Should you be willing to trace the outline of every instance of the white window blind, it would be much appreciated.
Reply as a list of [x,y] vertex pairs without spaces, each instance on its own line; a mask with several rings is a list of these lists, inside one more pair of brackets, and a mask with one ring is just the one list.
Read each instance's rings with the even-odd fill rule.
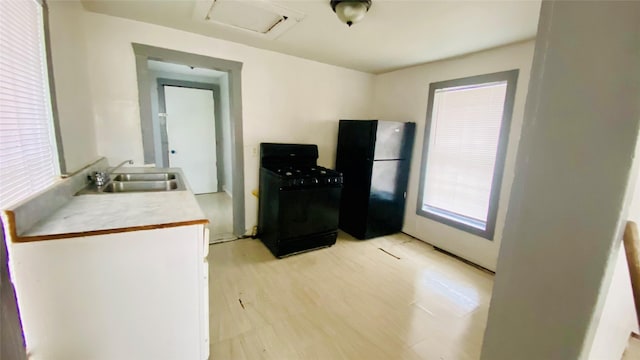
[[423,192],[423,211],[436,213],[440,216],[452,218],[459,221],[466,218],[466,224],[485,231],[490,201],[491,191],[508,81],[502,81],[475,85],[437,89],[434,94],[428,145],[428,150]]
[[30,196],[49,186],[56,181],[59,170],[53,130],[45,48],[42,5],[34,0],[0,0],[0,208],[6,207]]

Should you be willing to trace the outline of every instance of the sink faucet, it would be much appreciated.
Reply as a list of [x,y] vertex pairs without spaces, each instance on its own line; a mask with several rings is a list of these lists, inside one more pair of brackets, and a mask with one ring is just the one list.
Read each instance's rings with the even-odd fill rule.
[[133,164],[133,160],[126,160],[114,167],[107,169],[103,171],[99,171],[93,172],[91,178],[95,185],[99,187],[106,185],[110,180],[110,175],[115,171],[121,167],[126,163]]

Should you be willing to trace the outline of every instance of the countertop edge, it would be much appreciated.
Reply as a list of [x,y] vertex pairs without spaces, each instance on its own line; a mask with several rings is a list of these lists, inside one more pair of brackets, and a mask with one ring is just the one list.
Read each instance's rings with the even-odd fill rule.
[[18,236],[16,230],[15,216],[13,212],[9,210],[2,211],[2,219],[7,224],[6,228],[10,231],[7,235],[12,243],[22,243],[40,241],[65,239],[109,234],[160,229],[174,227],[194,225],[205,225],[209,223],[209,219],[200,219],[167,223],[145,225],[117,228],[94,230],[79,232],[53,234],[47,235],[25,236]]

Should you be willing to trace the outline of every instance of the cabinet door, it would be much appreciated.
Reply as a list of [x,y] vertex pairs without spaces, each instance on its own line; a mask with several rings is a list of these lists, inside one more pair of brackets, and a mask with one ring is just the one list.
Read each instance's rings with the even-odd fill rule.
[[209,309],[209,266],[207,257],[209,252],[209,242],[210,232],[209,228],[204,227],[203,232],[203,237],[202,241],[203,247],[202,278],[201,285],[200,287],[202,292],[201,295],[200,314],[202,343],[201,350],[201,359],[209,359],[210,345],[209,322],[210,318]]
[[203,301],[202,305],[201,326],[201,331],[203,335],[202,352],[202,359],[204,360],[209,358],[210,341],[209,328],[209,286],[208,288],[209,281],[209,267],[208,262],[205,258],[203,265],[203,295],[202,297]]
[[203,258],[207,258],[209,251],[209,245],[210,235],[210,231],[208,227],[204,227],[204,230],[203,235],[204,233],[203,240]]
[[202,324],[204,311],[209,305],[203,293],[208,293],[203,273],[203,224],[179,227],[118,233],[48,241],[12,244],[12,271],[27,344],[37,344],[37,349],[27,348],[52,359],[69,359],[69,348],[84,359],[199,359],[205,351],[202,347],[203,336],[208,336],[208,325]]

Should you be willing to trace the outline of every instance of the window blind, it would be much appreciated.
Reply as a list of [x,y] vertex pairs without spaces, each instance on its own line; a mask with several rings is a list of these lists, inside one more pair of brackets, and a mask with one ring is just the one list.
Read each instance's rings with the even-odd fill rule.
[[507,87],[507,81],[440,89],[435,91],[433,102],[423,194],[423,211],[435,212],[442,216],[456,218],[460,215],[468,220],[469,225],[485,230],[491,194],[491,190]]
[[55,146],[47,70],[42,5],[34,0],[0,0],[0,208],[4,208],[20,201],[42,190],[55,182],[58,174],[58,160]]

